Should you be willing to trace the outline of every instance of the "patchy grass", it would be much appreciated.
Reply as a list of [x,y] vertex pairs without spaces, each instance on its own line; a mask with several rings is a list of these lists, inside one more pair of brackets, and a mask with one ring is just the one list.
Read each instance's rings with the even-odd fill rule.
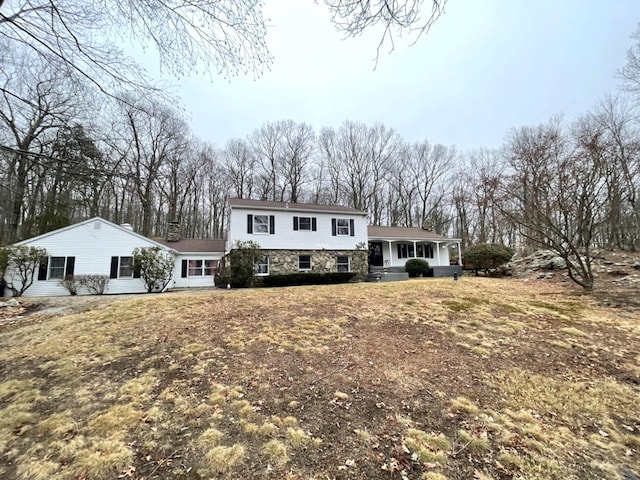
[[[4,479],[75,479],[130,478],[139,480],[224,478],[477,479],[621,479],[630,472],[640,476],[640,327],[636,312],[604,308],[566,285],[464,277],[460,281],[416,279],[405,282],[138,296],[130,298],[106,297],[92,304],[93,310],[55,317],[39,316],[38,311],[0,329],[0,476]],[[71,305],[76,299],[60,299]]]

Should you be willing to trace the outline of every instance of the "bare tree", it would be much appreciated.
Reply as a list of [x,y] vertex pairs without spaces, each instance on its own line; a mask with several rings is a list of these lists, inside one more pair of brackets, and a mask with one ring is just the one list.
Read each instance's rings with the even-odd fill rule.
[[126,167],[129,183],[139,202],[138,214],[140,219],[140,230],[145,236],[154,233],[153,223],[154,209],[160,203],[160,191],[158,183],[169,161],[184,154],[186,140],[189,134],[188,127],[182,118],[168,106],[153,100],[147,100],[130,96],[126,102],[121,103],[122,122],[118,133],[119,137],[114,145],[122,156]]
[[[81,93],[78,86],[71,83],[54,71],[50,71],[36,58],[27,55],[12,61],[5,61],[0,67],[0,82],[3,86],[0,96],[0,148],[3,153],[5,177],[3,183],[9,194],[3,210],[9,229],[4,234],[5,241],[14,242],[20,234],[19,229],[23,222],[24,204],[30,177],[38,165],[42,166],[48,158],[47,145],[54,140],[54,131],[68,124],[77,112],[78,101],[73,92]],[[12,91],[20,93],[15,96]]]
[[350,36],[355,37],[361,35],[364,31],[378,26],[382,28],[382,34],[378,46],[376,60],[386,42],[390,43],[390,50],[394,50],[394,35],[401,36],[404,32],[414,33],[417,41],[420,36],[429,30],[438,18],[443,14],[447,0],[427,0],[427,4],[431,4],[431,10],[425,4],[425,0],[378,0],[374,1],[360,0],[324,0],[325,5],[329,8],[332,19],[338,30]]
[[576,122],[571,137],[566,133],[558,119],[534,128],[526,127],[512,131],[509,135],[505,152],[508,156],[512,172],[504,186],[506,190],[505,195],[511,197],[513,208],[503,210],[509,218],[520,226],[520,233],[537,245],[551,249],[565,260],[570,278],[589,292],[593,289],[594,277],[592,270],[592,247],[597,228],[605,219],[606,186],[605,177],[606,167],[604,157],[605,147],[600,141],[600,132],[594,122],[585,117]]
[[234,140],[230,140],[222,152],[221,157],[231,188],[230,194],[238,198],[251,198],[254,190],[256,162],[253,151],[245,140],[238,139]]

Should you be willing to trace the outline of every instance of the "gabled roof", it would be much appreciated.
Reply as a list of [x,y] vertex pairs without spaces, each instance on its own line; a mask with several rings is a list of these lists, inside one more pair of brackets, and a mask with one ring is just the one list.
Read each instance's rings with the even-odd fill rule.
[[229,199],[229,204],[231,208],[241,208],[265,210],[282,210],[308,212],[341,213],[366,216],[366,212],[354,208],[341,206],[283,202],[279,202],[245,199]]
[[143,235],[136,233],[132,229],[111,222],[100,217],[97,216],[59,229],[58,229],[33,237],[17,242],[13,245],[23,245],[55,235],[90,223],[98,221],[145,241],[152,243],[161,248],[166,248],[167,246]]
[[209,239],[182,239],[178,241],[168,241],[165,239],[155,239],[159,242],[171,248],[180,253],[225,253],[225,240]]
[[368,226],[368,236],[369,240],[376,239],[380,239],[418,241],[428,240],[433,241],[457,241],[457,239],[448,238],[423,229],[414,227],[397,227],[375,226]]

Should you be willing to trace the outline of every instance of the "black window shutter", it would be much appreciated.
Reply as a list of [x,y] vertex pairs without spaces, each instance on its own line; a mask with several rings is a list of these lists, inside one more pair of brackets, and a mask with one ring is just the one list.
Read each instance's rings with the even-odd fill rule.
[[402,253],[401,246],[399,243],[397,246],[398,254],[398,258],[402,258]]
[[133,278],[141,278],[141,272],[139,266],[134,266],[133,269]]
[[312,231],[316,231],[317,229],[317,224],[316,217],[312,217]]
[[47,280],[48,262],[48,257],[45,257],[42,261],[39,266],[38,275],[38,280]]
[[67,257],[67,260],[65,272],[65,276],[74,274],[75,262],[75,258],[76,257],[72,256],[71,257]]
[[185,259],[182,260],[181,269],[181,276],[182,278],[186,278],[187,276],[187,260]]
[[269,218],[269,233],[271,234],[275,234],[275,217],[274,215],[270,215]]
[[337,223],[335,218],[331,220],[332,224],[332,236],[336,236],[337,234]]
[[114,255],[111,259],[110,278],[114,279],[118,277],[118,273],[119,257],[115,256]]
[[350,236],[355,236],[355,224],[354,219],[350,219]]
[[299,230],[299,220],[297,216],[294,216],[293,219],[293,230]]
[[252,234],[253,232],[253,216],[252,214],[248,214],[247,217],[247,233]]

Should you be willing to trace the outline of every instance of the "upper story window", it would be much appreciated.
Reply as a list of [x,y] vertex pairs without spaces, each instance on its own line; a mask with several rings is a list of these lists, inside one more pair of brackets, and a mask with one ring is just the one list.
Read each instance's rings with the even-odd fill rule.
[[317,231],[317,222],[316,217],[303,217],[293,216],[293,230],[312,231]]
[[347,219],[341,218],[335,219],[335,217],[332,221],[332,236],[355,236],[355,223],[353,219]]
[[252,234],[275,234],[275,215],[257,215],[247,214],[247,233]]

